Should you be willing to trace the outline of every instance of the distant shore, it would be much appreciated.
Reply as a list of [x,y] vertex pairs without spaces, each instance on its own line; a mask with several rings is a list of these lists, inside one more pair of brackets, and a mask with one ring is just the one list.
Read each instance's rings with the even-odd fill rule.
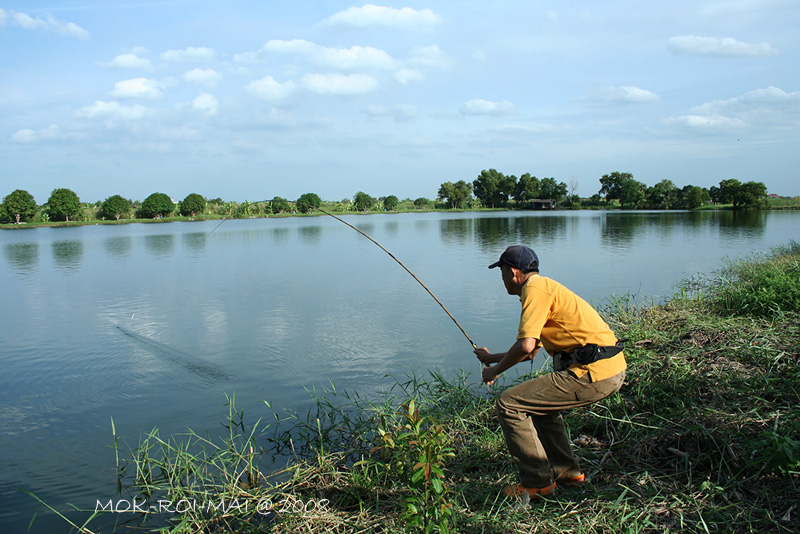
[[[7,223],[0,223],[0,230],[10,230],[46,227],[67,227],[101,225],[115,225],[140,223],[147,224],[156,223],[179,222],[219,221],[233,219],[251,219],[325,216],[322,212],[316,211],[311,213],[299,213],[295,212],[274,214],[261,214],[241,216],[235,216],[216,214],[206,214],[199,216],[174,216],[159,218],[135,218],[115,220],[96,220],[62,221]],[[505,211],[518,212],[539,212],[543,211],[552,212],[598,211],[615,212],[624,211],[617,208],[585,207],[578,209],[567,207],[562,207],[548,210],[525,210],[509,208],[439,208],[384,210],[356,211],[330,211],[336,216],[356,215],[422,213],[495,212]],[[761,211],[800,210],[800,204],[788,203],[784,205],[771,205]],[[731,205],[720,205],[703,207],[693,211],[733,210]],[[667,213],[687,210],[646,210]],[[627,211],[641,211],[639,210],[623,210]]]

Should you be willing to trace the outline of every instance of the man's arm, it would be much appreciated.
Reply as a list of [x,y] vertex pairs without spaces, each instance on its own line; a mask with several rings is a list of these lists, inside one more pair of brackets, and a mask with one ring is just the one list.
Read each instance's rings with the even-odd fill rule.
[[538,351],[538,340],[534,338],[523,338],[516,341],[509,349],[506,353],[490,354],[486,348],[476,349],[474,352],[481,361],[487,364],[498,362],[493,366],[484,368],[482,372],[483,381],[489,385],[491,385],[501,373],[519,363],[529,359],[533,359]]

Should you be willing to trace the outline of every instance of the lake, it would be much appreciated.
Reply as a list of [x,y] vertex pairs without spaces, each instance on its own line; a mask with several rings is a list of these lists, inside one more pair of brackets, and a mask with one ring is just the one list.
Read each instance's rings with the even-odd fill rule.
[[[25,229],[0,232],[0,283],[4,313],[0,335],[0,445],[5,463],[0,478],[0,532],[24,531],[40,504],[16,488],[29,490],[61,511],[67,502],[88,510],[117,496],[111,418],[122,441],[134,447],[142,435],[157,426],[164,436],[192,428],[201,433],[219,431],[227,413],[225,395],[235,393],[237,406],[256,419],[270,413],[263,401],[302,411],[312,403],[307,389],[331,385],[370,396],[393,382],[391,377],[437,369],[449,375],[467,369],[477,382],[478,364],[466,339],[438,305],[399,265],[367,239],[332,218],[323,216],[242,220],[215,221]],[[499,353],[515,341],[519,301],[505,293],[498,270],[486,269],[509,244],[528,244],[539,254],[542,275],[553,277],[600,307],[614,295],[664,300],[681,280],[719,268],[725,259],[764,251],[798,238],[800,211],[605,212],[579,211],[347,215],[345,219],[373,237],[410,268],[444,304],[477,344]],[[41,512],[31,531],[65,530],[66,525],[52,514]]]

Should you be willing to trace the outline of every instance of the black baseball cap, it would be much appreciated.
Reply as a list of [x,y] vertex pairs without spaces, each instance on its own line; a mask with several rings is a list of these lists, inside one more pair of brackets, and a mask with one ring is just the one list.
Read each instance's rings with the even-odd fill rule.
[[535,252],[531,249],[525,246],[517,245],[507,247],[500,257],[499,261],[489,265],[490,269],[504,264],[519,269],[524,272],[538,272],[539,268],[539,261]]

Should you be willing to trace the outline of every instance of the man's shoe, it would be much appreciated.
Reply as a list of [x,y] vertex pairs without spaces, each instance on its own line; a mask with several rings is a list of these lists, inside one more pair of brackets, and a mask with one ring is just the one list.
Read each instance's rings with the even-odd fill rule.
[[555,488],[555,483],[541,488],[528,488],[520,484],[506,486],[502,491],[502,496],[508,498],[521,499],[526,493],[530,500],[538,499],[544,496],[552,494]]
[[557,480],[557,484],[563,486],[581,486],[585,484],[587,479],[584,473],[579,474],[575,476]]

